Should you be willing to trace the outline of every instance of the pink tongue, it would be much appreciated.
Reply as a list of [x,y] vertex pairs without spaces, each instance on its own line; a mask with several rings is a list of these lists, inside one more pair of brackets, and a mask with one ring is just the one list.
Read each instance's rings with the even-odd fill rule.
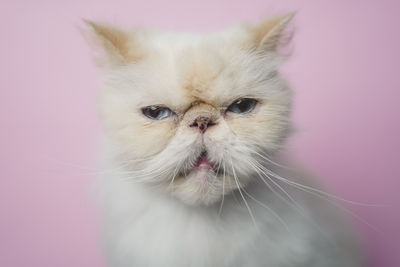
[[213,164],[212,163],[208,161],[206,157],[202,157],[197,163],[195,167],[211,168],[213,168]]

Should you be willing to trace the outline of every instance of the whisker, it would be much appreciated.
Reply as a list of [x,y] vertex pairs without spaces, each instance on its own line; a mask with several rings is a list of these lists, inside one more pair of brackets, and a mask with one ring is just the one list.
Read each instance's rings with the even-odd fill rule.
[[275,165],[284,169],[286,169],[290,170],[291,168],[287,166],[282,165],[276,162],[269,158],[269,156],[264,152],[265,153],[259,152],[258,152],[255,150],[251,150],[251,153],[253,153],[257,155],[263,159],[269,162],[274,165]]
[[233,166],[232,158],[230,159],[231,165],[231,166],[233,174],[237,187],[242,198],[244,202],[246,207],[247,207],[249,213],[255,227],[258,229],[258,227],[255,221],[255,219],[251,210],[241,190],[241,188],[239,184],[237,176]]
[[370,207],[387,207],[386,205],[376,204],[363,203],[350,200],[331,194],[316,188],[298,183],[282,177],[275,173],[270,170],[266,169],[266,170],[269,174],[277,179],[285,182],[301,189],[308,190],[305,192],[308,192],[316,195],[322,197],[321,195],[340,201],[348,203],[354,205]]
[[273,177],[297,188],[304,191],[305,192],[312,194],[318,197],[323,199],[332,205],[349,214],[361,222],[375,231],[380,234],[385,235],[386,235],[386,233],[380,229],[370,223],[363,218],[359,215],[346,208],[343,207],[332,200],[328,198],[326,198],[320,195],[313,191],[297,186],[298,184],[289,180],[279,177],[283,179],[279,179],[278,177],[273,176]]
[[224,202],[225,194],[225,162],[223,162],[223,175],[222,192],[222,198],[218,213],[217,219],[219,219],[221,215]]
[[180,167],[182,163],[183,162],[179,162],[176,166],[174,170],[173,176],[168,186],[169,189],[173,184],[175,178],[178,173],[178,168],[180,168]]
[[[287,192],[278,184],[269,177],[263,170],[258,167],[261,166],[257,163],[254,163],[258,165],[252,165],[261,172],[267,178],[281,191],[285,194],[285,196],[292,202],[287,202],[285,203],[290,203],[294,205],[295,205],[295,207],[303,212],[304,212],[304,208],[300,206],[296,200],[294,200],[292,196]],[[286,198],[282,198],[286,201],[288,200]],[[272,188],[269,184],[267,185],[271,188]],[[263,178],[264,182],[267,182],[264,180]]]
[[243,188],[242,187],[243,192],[250,198],[254,201],[261,206],[265,208],[275,216],[284,226],[288,232],[292,232],[285,221],[282,218],[277,212],[265,204],[258,200],[252,196]]
[[[293,208],[302,216],[315,226],[316,228],[332,245],[337,246],[337,243],[328,236],[319,225],[315,222],[313,218],[311,218],[300,204],[296,201],[294,199],[291,195],[278,184],[274,181],[261,169],[255,165],[253,163],[249,162],[251,164],[263,174],[289,198],[289,200],[283,197],[278,193],[264,180],[262,175],[257,171],[259,175],[259,176],[270,189],[282,199],[284,200],[284,202]],[[262,167],[264,167],[257,162],[254,163],[256,164]]]

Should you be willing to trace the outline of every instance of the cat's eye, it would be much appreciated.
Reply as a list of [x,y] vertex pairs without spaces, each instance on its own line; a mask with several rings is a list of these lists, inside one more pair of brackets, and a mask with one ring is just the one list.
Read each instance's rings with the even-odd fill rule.
[[251,112],[256,106],[258,102],[257,100],[249,98],[244,98],[234,101],[227,109],[227,111],[239,114],[245,114]]
[[142,113],[149,118],[153,119],[154,120],[161,120],[171,116],[175,113],[166,107],[156,106],[149,106],[147,107],[142,108]]

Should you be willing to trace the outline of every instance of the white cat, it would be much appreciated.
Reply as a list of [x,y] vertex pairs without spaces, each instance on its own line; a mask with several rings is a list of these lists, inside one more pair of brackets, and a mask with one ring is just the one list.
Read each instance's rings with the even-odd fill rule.
[[359,253],[353,237],[333,205],[315,196],[319,192],[309,187],[310,183],[297,172],[288,170],[272,162],[272,156],[278,152],[288,134],[290,126],[291,91],[277,70],[283,58],[276,52],[283,32],[293,15],[289,14],[267,20],[255,26],[240,25],[222,32],[204,35],[165,33],[142,28],[126,31],[102,24],[87,22],[91,31],[91,38],[100,49],[99,65],[104,72],[105,77],[99,100],[99,107],[105,131],[104,166],[100,187],[104,216],[104,239],[110,267],[222,267],[226,266],[307,267],[350,267],[361,266]]

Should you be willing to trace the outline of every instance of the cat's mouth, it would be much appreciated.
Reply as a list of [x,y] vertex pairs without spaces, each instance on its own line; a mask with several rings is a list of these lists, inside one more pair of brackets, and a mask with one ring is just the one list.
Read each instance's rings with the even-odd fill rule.
[[198,174],[202,173],[205,175],[194,175],[197,177],[208,177],[208,175],[206,174],[214,173],[214,175],[219,175],[221,167],[213,162],[209,159],[208,153],[206,149],[203,149],[193,165],[191,165],[188,169],[184,170],[181,171],[181,175],[186,178],[192,177],[192,175],[196,173]]
[[214,169],[215,167],[214,163],[213,163],[209,161],[208,156],[207,150],[203,149],[200,155],[197,160],[195,165],[194,168],[199,168]]

